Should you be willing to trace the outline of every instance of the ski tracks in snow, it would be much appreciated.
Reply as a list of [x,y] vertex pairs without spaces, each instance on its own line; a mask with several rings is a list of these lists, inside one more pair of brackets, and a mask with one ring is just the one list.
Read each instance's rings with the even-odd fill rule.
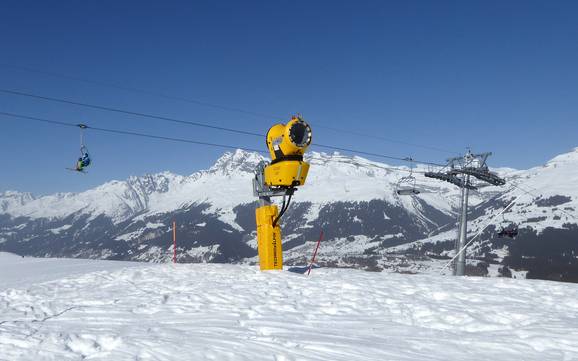
[[155,265],[94,273],[0,291],[0,360],[212,360],[463,360],[578,360],[578,285],[540,281],[403,275],[345,270],[316,270],[310,278],[287,272],[260,273],[254,266],[210,265]]

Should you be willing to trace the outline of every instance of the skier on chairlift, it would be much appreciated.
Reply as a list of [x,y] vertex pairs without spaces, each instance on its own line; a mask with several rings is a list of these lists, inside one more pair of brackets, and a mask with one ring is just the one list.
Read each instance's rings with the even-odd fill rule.
[[80,156],[77,161],[74,168],[66,168],[74,171],[85,173],[85,168],[91,164],[91,159],[89,155],[87,147],[84,144],[84,137],[83,130],[87,128],[87,126],[83,124],[77,124],[80,129]]
[[[498,237],[503,238],[508,237],[513,239],[514,238],[518,235],[518,227],[516,224],[512,223],[511,224],[507,226],[502,228],[498,234]],[[506,220],[504,216],[504,213],[509,210],[507,208],[502,214],[502,221],[506,223]]]
[[90,157],[86,149],[82,149],[84,150],[80,153],[83,153],[82,157],[79,157],[77,162],[76,165],[76,171],[83,172],[86,167],[90,165],[91,161]]
[[507,237],[512,238],[514,238],[518,235],[518,231],[517,227],[508,227],[503,229],[498,233],[498,236],[501,238]]

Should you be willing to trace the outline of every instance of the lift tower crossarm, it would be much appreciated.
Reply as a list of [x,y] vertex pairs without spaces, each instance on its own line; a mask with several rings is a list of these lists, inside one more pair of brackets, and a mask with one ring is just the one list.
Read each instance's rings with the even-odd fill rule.
[[478,188],[469,182],[465,184],[464,180],[449,172],[427,172],[423,175],[428,178],[432,178],[448,182],[457,186],[461,188],[466,188],[472,190],[477,190]]

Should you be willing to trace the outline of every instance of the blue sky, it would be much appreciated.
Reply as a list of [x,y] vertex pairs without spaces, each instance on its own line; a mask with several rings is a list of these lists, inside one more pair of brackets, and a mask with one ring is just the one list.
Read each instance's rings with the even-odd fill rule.
[[[578,2],[570,1],[188,1],[157,2],[137,1],[5,1],[0,6],[1,88],[26,92],[265,133],[269,126],[299,112],[313,125],[314,141],[366,151],[441,162],[450,154],[425,148],[333,131],[332,127],[409,143],[461,152],[470,145],[475,151],[493,151],[492,165],[525,168],[545,163],[549,158],[578,146]],[[0,117],[0,190],[13,189],[43,194],[59,191],[81,191],[110,180],[166,170],[186,175],[209,166],[223,153],[222,149],[89,132],[86,139],[95,160],[89,175],[77,175],[63,169],[72,165],[78,152],[78,130]],[[77,123],[263,149],[262,139],[71,106],[0,94],[0,111]],[[203,101],[275,116],[271,118],[233,112],[16,69],[9,66],[19,66]]]

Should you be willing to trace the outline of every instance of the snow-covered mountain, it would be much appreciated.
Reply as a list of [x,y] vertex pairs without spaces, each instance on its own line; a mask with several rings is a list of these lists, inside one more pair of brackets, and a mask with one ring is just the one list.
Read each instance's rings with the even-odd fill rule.
[[33,200],[35,198],[29,193],[23,193],[11,191],[6,191],[0,195],[0,212],[8,212],[8,210],[16,209],[19,207],[23,206],[27,203]]
[[[132,177],[125,181],[112,181],[82,193],[67,193],[35,198],[12,192],[1,195],[2,205],[0,239],[3,249],[38,255],[49,255],[147,260],[163,261],[168,257],[167,243],[168,227],[174,218],[179,225],[179,236],[183,260],[231,261],[255,257],[256,251],[254,214],[255,202],[251,188],[254,168],[265,158],[260,155],[239,150],[222,156],[211,168],[185,177],[166,172],[142,177]],[[305,244],[317,238],[322,227],[326,231],[328,245],[334,241],[340,244],[349,235],[358,235],[359,250],[380,246],[380,242],[403,243],[425,234],[450,220],[453,214],[452,205],[458,192],[445,185],[432,183],[424,186],[435,192],[416,199],[398,197],[395,193],[395,184],[400,177],[400,172],[386,165],[355,157],[312,153],[309,157],[312,167],[307,185],[301,188],[294,198],[295,202],[285,218],[283,227],[288,250]],[[304,248],[301,257],[309,252]]]
[[[233,153],[226,153],[210,168],[185,177],[167,172],[111,182],[81,193],[64,193],[41,197],[15,192],[0,193],[0,250],[32,255],[137,260],[164,262],[171,258],[170,224],[175,220],[178,226],[178,251],[181,262],[256,262],[256,250],[254,209],[256,205],[251,183],[254,168],[264,158],[258,154],[239,150]],[[459,190],[453,185],[422,177],[419,168],[415,170],[419,187],[425,192],[415,197],[398,196],[395,191],[398,180],[408,173],[408,168],[391,166],[357,157],[350,157],[337,154],[309,153],[311,169],[306,185],[300,188],[294,197],[294,201],[282,223],[286,263],[303,263],[308,259],[321,230],[326,234],[319,260],[330,265],[356,266],[368,269],[390,268],[401,271],[435,269],[433,259],[450,256],[456,232],[455,221],[459,203]],[[473,271],[496,273],[499,267],[505,275],[524,268],[511,260],[517,248],[503,239],[494,239],[500,223],[520,223],[521,238],[509,242],[519,246],[533,231],[537,240],[549,235],[552,229],[567,233],[576,227],[577,180],[578,150],[555,158],[544,166],[522,171],[507,169],[496,170],[509,180],[505,187],[487,187],[471,194],[471,237],[523,189],[527,191],[504,217],[494,220],[495,226],[488,229],[473,245],[480,250],[476,254],[491,266],[483,264]]]
[[[125,181],[111,181],[93,189],[80,193],[62,193],[36,198],[30,194],[10,191],[0,194],[2,213],[35,219],[42,218],[55,219],[79,212],[95,217],[104,215],[112,219],[115,223],[124,221],[144,212],[149,215],[180,209],[192,204],[210,203],[214,209],[229,207],[254,201],[251,189],[251,179],[257,164],[266,159],[258,154],[239,150],[234,153],[225,153],[210,169],[198,172],[186,177],[167,172],[139,177],[132,177]],[[312,167],[307,186],[300,189],[296,202],[325,203],[335,201],[368,201],[381,198],[391,203],[410,204],[395,195],[395,184],[401,176],[397,168],[355,157],[311,153],[308,159]],[[437,208],[452,212],[450,207],[446,201],[435,203]],[[440,184],[431,183],[428,187],[430,191],[440,192]],[[432,202],[440,200],[434,196],[427,199]],[[450,191],[450,186],[443,188],[444,193]]]

